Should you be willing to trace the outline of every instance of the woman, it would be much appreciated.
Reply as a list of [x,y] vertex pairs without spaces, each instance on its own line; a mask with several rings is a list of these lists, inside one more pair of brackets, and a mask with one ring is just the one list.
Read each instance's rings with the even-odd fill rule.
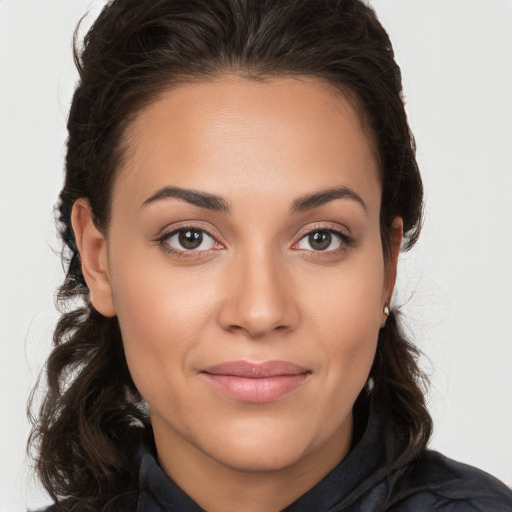
[[54,510],[221,511],[322,510],[510,510],[511,492],[494,478],[425,449],[432,429],[423,394],[424,379],[415,362],[416,350],[403,337],[391,306],[399,249],[412,247],[420,233],[422,186],[401,97],[400,75],[388,37],[369,8],[357,0],[273,0],[153,1],[117,0],[108,4],[87,36],[77,61],[81,76],[70,111],[66,181],[60,197],[62,236],[68,250],[68,273],[60,295],[62,302],[84,300],[80,308],[64,313],[55,333],[55,348],[48,361],[48,393],[32,438],[39,446],[38,471],[56,504]]

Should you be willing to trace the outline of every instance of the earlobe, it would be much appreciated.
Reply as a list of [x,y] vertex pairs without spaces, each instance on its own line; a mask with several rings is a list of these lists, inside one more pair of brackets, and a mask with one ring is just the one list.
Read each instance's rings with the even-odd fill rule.
[[90,299],[93,306],[98,312],[105,316],[110,317],[116,314],[113,302],[108,265],[107,249],[105,237],[94,224],[90,205],[86,199],[81,198],[74,203],[71,216],[71,221],[81,261],[83,275],[90,291]]

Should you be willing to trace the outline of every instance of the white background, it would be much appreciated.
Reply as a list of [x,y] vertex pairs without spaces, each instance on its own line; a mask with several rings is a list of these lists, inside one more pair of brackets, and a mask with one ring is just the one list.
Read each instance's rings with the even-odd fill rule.
[[[397,301],[404,306],[407,323],[420,347],[429,356],[423,362],[433,382],[429,403],[435,422],[435,432],[431,446],[454,458],[481,467],[512,486],[511,328],[512,308],[512,97],[512,0],[375,0],[371,2],[391,36],[402,69],[408,110],[418,146],[418,157],[425,183],[427,203],[424,232],[419,245],[401,263]],[[53,307],[53,292],[62,277],[52,211],[62,180],[66,116],[76,75],[72,65],[71,38],[76,22],[90,5],[93,19],[103,2],[86,0],[0,0],[0,341],[1,345],[0,372],[1,411],[0,422],[0,512],[16,512],[48,502],[33,479],[24,450],[29,429],[25,414],[26,399],[50,347],[52,330],[57,317]]]

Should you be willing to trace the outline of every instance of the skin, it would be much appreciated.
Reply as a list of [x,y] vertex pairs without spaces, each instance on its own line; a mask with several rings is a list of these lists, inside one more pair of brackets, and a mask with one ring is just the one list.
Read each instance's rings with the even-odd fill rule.
[[[379,329],[385,321],[384,307],[392,295],[402,231],[401,219],[396,218],[392,226],[391,259],[384,259],[379,224],[381,185],[373,146],[352,103],[323,82],[307,78],[274,78],[258,83],[228,75],[218,80],[185,85],[165,93],[137,116],[126,135],[127,153],[113,188],[111,224],[106,235],[95,229],[86,200],[76,202],[72,220],[93,305],[102,314],[119,318],[128,365],[135,383],[150,407],[159,461],[165,472],[200,505],[209,511],[278,511],[288,505],[317,483],[343,459],[350,448],[352,433],[352,406],[365,383],[374,357]],[[201,373],[206,367],[234,359],[254,362],[284,360],[308,369],[307,378],[296,389],[276,400],[259,403],[238,400],[220,391]],[[164,187],[178,187],[220,196],[230,211],[217,211],[189,203],[184,198],[164,197],[146,202]],[[302,211],[292,210],[296,199],[337,187],[348,189],[352,192]],[[186,252],[172,232],[183,227],[208,231],[198,249]],[[331,242],[325,251],[312,244],[309,233],[330,232]]]

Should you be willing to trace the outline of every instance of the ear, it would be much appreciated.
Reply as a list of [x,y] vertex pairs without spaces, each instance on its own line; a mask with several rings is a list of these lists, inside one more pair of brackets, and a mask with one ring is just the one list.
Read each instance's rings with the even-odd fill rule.
[[[385,266],[385,278],[383,290],[383,302],[382,307],[384,311],[386,305],[390,308],[396,281],[398,260],[403,237],[403,222],[402,218],[397,216],[394,219],[391,226],[389,243],[390,245],[390,249]],[[384,322],[387,317],[387,315],[384,315]]]
[[94,225],[92,213],[90,206],[86,199],[81,198],[74,203],[71,216],[71,221],[81,261],[83,275],[90,291],[90,299],[93,306],[98,312],[107,317],[115,316],[115,309],[113,303],[109,272],[106,241],[104,236]]

